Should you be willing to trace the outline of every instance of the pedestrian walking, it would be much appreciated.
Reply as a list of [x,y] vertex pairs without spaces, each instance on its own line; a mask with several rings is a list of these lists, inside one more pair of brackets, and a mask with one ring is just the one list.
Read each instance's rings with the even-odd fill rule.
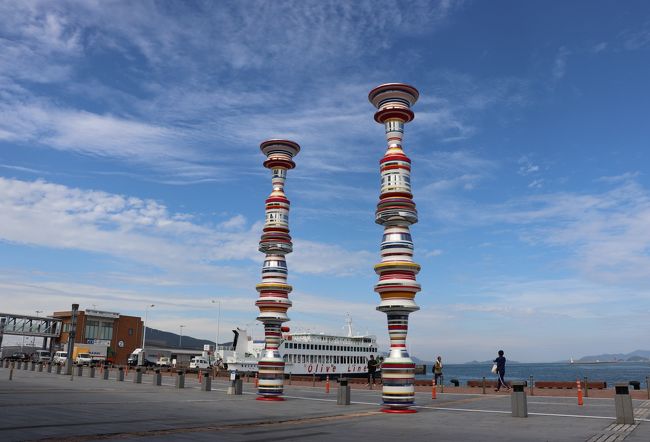
[[505,376],[505,369],[506,359],[504,356],[504,351],[499,349],[498,353],[498,357],[493,361],[496,365],[497,385],[494,391],[498,392],[502,386],[508,390],[506,391],[510,391],[510,387],[506,384],[504,376]]

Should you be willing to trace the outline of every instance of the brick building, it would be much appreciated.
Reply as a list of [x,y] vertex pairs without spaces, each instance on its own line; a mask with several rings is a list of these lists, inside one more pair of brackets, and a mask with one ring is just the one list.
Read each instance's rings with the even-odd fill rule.
[[[120,315],[119,313],[95,310],[78,311],[75,344],[76,349],[86,347],[101,351],[116,364],[126,364],[128,356],[132,353],[135,348],[141,347],[143,335],[143,322],[140,317]],[[72,315],[71,311],[54,312],[52,316],[63,320],[61,336],[54,343],[54,349],[63,349],[67,348]]]

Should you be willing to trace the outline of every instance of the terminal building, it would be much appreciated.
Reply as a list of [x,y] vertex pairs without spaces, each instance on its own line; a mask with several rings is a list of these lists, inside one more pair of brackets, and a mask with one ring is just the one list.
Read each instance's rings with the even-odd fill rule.
[[[77,321],[75,343],[76,353],[85,352],[98,356],[104,357],[116,364],[126,364],[128,357],[136,348],[141,347],[143,335],[143,322],[140,317],[123,315],[113,312],[86,309],[88,310],[77,312]],[[63,350],[67,349],[72,318],[72,311],[59,311],[52,314],[53,318],[62,319],[62,328],[60,336],[56,339],[53,346],[54,350]]]

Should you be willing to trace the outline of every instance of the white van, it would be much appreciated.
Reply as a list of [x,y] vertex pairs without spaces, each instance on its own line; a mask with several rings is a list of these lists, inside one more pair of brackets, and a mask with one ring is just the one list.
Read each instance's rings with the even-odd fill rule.
[[33,353],[32,357],[34,362],[50,362],[51,358],[51,354],[50,354],[49,350],[37,350]]
[[207,359],[200,356],[196,356],[191,359],[189,368],[192,369],[205,369],[210,368],[210,363]]
[[57,351],[54,355],[53,359],[51,360],[56,364],[65,364],[67,359],[67,351]]

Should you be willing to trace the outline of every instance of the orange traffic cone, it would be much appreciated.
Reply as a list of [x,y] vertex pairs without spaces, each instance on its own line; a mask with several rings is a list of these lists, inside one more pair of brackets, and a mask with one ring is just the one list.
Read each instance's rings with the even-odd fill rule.
[[436,399],[436,385],[435,376],[434,379],[432,381],[432,392],[431,397],[432,399]]
[[579,406],[583,406],[584,402],[583,401],[583,394],[580,381],[579,378],[576,382],[577,386],[577,392],[578,404]]
[[255,373],[255,378],[254,385],[257,389],[258,385],[258,373]]
[[202,372],[199,368],[198,372],[198,376],[197,378],[199,383],[203,382],[202,381]]
[[326,379],[325,387],[325,391],[328,395],[330,392],[330,383],[329,376],[327,376]]

